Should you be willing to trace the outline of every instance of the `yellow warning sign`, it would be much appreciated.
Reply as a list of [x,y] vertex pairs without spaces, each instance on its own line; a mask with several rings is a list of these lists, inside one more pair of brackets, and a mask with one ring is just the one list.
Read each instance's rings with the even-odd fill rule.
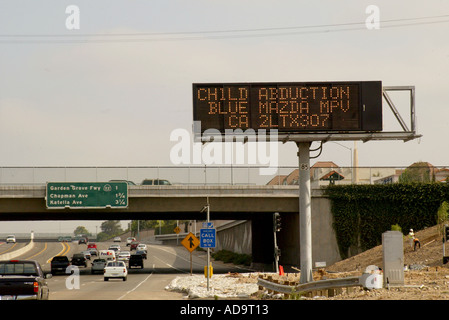
[[182,245],[190,252],[191,252],[197,248],[200,242],[198,238],[192,233],[190,232],[181,242]]

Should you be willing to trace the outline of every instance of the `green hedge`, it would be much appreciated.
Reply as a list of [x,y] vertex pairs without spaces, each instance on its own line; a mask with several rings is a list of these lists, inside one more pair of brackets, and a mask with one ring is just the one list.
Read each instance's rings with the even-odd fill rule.
[[385,185],[331,185],[325,188],[325,194],[330,198],[334,220],[333,225],[336,235],[341,257],[345,259],[349,256],[351,248],[359,248],[363,251],[381,244],[382,233],[391,229],[391,225],[399,225],[404,233],[408,233],[409,229],[420,230],[437,224],[437,211],[442,202],[449,200],[449,184],[444,183],[396,183]]
[[240,254],[236,253],[226,250],[221,250],[217,252],[212,254],[212,257],[216,260],[220,260],[224,262],[225,263],[232,263],[237,265],[241,265],[250,266],[252,261],[252,257],[250,255],[244,254]]

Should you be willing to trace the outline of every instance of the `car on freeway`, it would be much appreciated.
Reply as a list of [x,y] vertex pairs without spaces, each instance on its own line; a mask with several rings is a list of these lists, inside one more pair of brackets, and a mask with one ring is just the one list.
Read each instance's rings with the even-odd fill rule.
[[132,254],[128,262],[129,267],[131,270],[131,267],[139,267],[143,269],[144,265],[143,258],[143,256],[139,254]]
[[105,259],[99,258],[97,258],[92,261],[91,269],[91,273],[93,274],[98,272],[99,273],[104,273],[104,269],[106,265],[107,261]]
[[121,252],[120,252],[117,258],[117,260],[126,261],[128,261],[130,257],[131,254],[130,251],[123,251]]
[[136,250],[147,250],[147,245],[142,243],[139,243],[136,248]]
[[104,281],[108,281],[111,278],[122,278],[124,282],[125,281],[127,280],[128,270],[124,261],[109,261],[111,262],[107,262],[106,266],[104,268]]
[[137,249],[137,246],[141,243],[137,241],[133,241],[132,243],[131,241],[130,249],[131,251]]
[[144,258],[142,259],[147,259],[147,251],[145,250],[136,250],[135,254],[138,255],[140,255]]
[[136,238],[134,237],[128,237],[126,241],[126,246],[128,246],[134,241],[136,241]]
[[78,241],[78,244],[87,244],[87,242],[86,238],[82,238],[84,237],[80,238]]
[[[53,275],[44,273],[39,263],[34,260],[4,260],[0,262],[0,300],[47,300],[49,297],[49,287],[46,280]],[[20,312],[20,307],[16,310]]]
[[87,267],[87,260],[84,254],[82,253],[77,253],[73,255],[71,260],[71,264],[77,266],[82,266]]
[[8,235],[6,238],[6,243],[16,243],[16,240],[15,235]]
[[54,256],[51,261],[51,272],[52,274],[56,274],[57,272],[61,272],[65,273],[67,268],[70,266],[70,262],[67,256]]
[[118,237],[114,237],[113,239],[113,242],[121,242],[121,238],[117,236]]
[[87,251],[89,251],[91,256],[98,256],[98,250],[95,248],[88,248]]
[[142,185],[171,185],[171,184],[168,180],[162,179],[145,179],[142,181]]
[[98,249],[97,246],[97,244],[93,242],[89,242],[87,245],[87,249],[93,248]]
[[116,256],[120,253],[121,249],[120,245],[116,244],[111,244],[108,249],[108,250],[112,250],[115,251],[116,255]]
[[85,251],[80,252],[83,253],[86,259],[89,260],[91,259],[91,252],[89,250],[85,250]]

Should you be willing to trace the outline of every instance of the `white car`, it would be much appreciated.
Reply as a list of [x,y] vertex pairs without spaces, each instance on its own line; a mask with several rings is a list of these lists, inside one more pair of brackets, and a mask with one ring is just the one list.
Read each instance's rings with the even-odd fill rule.
[[138,245],[136,249],[137,250],[143,250],[147,251],[147,246],[146,244],[142,244],[142,243]]
[[113,242],[121,242],[121,238],[119,237],[114,237]]
[[117,257],[119,253],[120,253],[121,249],[120,245],[116,244],[111,244],[108,249],[109,250],[114,250],[116,254]]
[[128,246],[132,243],[130,242],[136,241],[136,238],[134,237],[128,237],[126,241],[126,246]]
[[106,264],[106,265],[104,269],[104,281],[108,281],[111,278],[122,278],[124,282],[125,281],[127,280],[128,271],[126,265],[124,261],[111,261]]
[[123,251],[119,253],[117,260],[126,261],[128,261],[131,255],[130,251]]
[[6,243],[16,243],[16,239],[14,235],[8,235],[6,239]]

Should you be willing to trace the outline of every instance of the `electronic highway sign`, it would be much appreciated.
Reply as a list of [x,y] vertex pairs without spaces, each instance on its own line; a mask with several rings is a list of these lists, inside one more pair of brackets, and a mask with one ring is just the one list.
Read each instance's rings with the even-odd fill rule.
[[222,133],[226,130],[246,129],[277,129],[279,133],[326,132],[369,132],[382,130],[382,81],[353,81],[349,82],[298,82],[288,83],[284,82],[274,83],[193,83],[193,120],[201,122],[201,133],[209,129],[215,129]]
[[46,188],[46,204],[48,209],[73,208],[128,208],[128,184],[125,182],[48,182]]

